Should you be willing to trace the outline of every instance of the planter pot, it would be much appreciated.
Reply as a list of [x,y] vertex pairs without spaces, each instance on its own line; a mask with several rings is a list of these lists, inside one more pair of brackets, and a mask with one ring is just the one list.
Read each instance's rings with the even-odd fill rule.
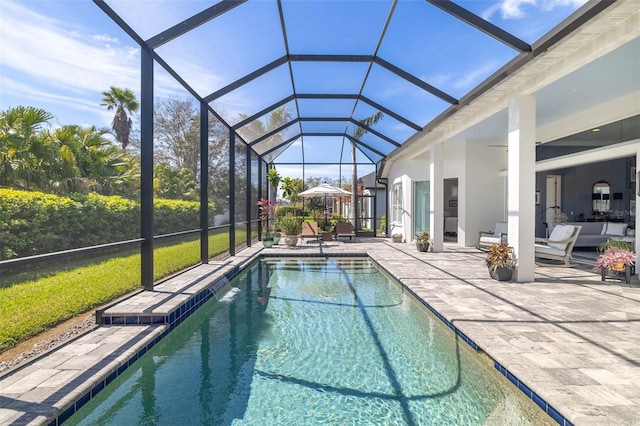
[[513,272],[514,271],[510,268],[502,267],[498,267],[494,272],[490,272],[491,277],[496,280],[501,281],[507,281],[511,280]]
[[297,244],[298,240],[298,236],[296,235],[285,235],[284,237],[284,241],[287,246],[294,246]]
[[394,243],[398,243],[402,242],[402,235],[400,234],[395,234],[397,235],[392,235],[392,240]]
[[274,245],[278,245],[280,241],[281,236],[279,235],[273,237]]
[[416,243],[417,250],[420,252],[428,252],[430,247],[430,244],[426,243]]
[[624,262],[621,261],[614,264],[611,269],[614,271],[623,271],[625,270],[625,266]]
[[274,238],[270,237],[266,237],[262,239],[263,246],[266,248],[271,248],[274,244]]

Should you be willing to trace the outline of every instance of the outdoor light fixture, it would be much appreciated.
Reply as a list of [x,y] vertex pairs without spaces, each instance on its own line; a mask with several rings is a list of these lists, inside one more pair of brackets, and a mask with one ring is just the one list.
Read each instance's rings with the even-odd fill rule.
[[604,200],[609,200],[610,198],[610,194],[606,193],[602,194],[603,197],[601,198]]
[[592,200],[601,200],[602,198],[601,199],[601,194],[599,193],[592,193]]

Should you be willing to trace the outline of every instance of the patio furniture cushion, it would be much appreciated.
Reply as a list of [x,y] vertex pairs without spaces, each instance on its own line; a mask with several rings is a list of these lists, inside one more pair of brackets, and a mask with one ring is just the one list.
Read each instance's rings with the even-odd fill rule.
[[568,267],[573,266],[570,262],[571,254],[582,227],[578,225],[557,225],[554,229],[549,239],[543,238],[535,238],[535,257],[537,258],[562,262],[562,266]]
[[356,234],[351,223],[336,223],[335,227],[336,237],[338,238],[345,237],[349,237],[350,241],[352,237],[356,237]]
[[573,225],[567,225],[557,224],[554,228],[549,238],[548,246],[564,251],[567,246],[567,242],[564,242],[572,236],[575,229]]
[[301,238],[305,239],[314,239],[317,241],[321,235],[318,233],[318,222],[302,222],[301,234]]
[[485,249],[494,244],[500,244],[503,242],[507,242],[507,236],[508,226],[507,222],[496,222],[493,232],[479,231],[479,238],[477,248],[481,249]]
[[494,236],[489,235],[481,237],[481,245],[488,245],[486,246],[493,244],[501,244],[502,240],[502,237],[498,236]]
[[541,244],[535,244],[535,251],[536,255],[543,254],[558,256],[564,256],[565,254],[565,250],[556,248],[549,245]]

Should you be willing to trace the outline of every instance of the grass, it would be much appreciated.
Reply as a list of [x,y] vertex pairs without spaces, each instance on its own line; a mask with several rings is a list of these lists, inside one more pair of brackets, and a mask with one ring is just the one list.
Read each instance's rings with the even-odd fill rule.
[[[140,254],[130,252],[117,256],[104,257],[92,260],[78,261],[68,265],[62,270],[58,267],[23,274],[6,282],[0,290],[0,353],[13,346],[72,317],[81,314],[130,292],[140,288]],[[199,240],[182,242],[154,249],[154,279],[157,280],[199,262],[200,254]],[[228,233],[209,236],[209,252],[216,254],[225,252],[228,248]]]

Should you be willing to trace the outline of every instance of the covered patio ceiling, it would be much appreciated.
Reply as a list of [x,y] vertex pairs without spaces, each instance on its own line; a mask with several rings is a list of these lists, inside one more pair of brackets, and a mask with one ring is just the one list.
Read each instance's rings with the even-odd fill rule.
[[[390,0],[368,1],[314,1],[310,0],[246,1],[167,1],[93,0],[96,4],[145,49],[152,52],[155,60],[197,99],[203,101],[265,161],[276,164],[352,164],[351,145],[357,146],[356,163],[378,164],[417,132],[456,111],[586,20],[608,6],[610,2],[590,1],[578,9],[577,2],[566,2],[531,19],[510,19],[497,1]],[[361,121],[376,114],[383,116],[376,122],[366,126]]]

